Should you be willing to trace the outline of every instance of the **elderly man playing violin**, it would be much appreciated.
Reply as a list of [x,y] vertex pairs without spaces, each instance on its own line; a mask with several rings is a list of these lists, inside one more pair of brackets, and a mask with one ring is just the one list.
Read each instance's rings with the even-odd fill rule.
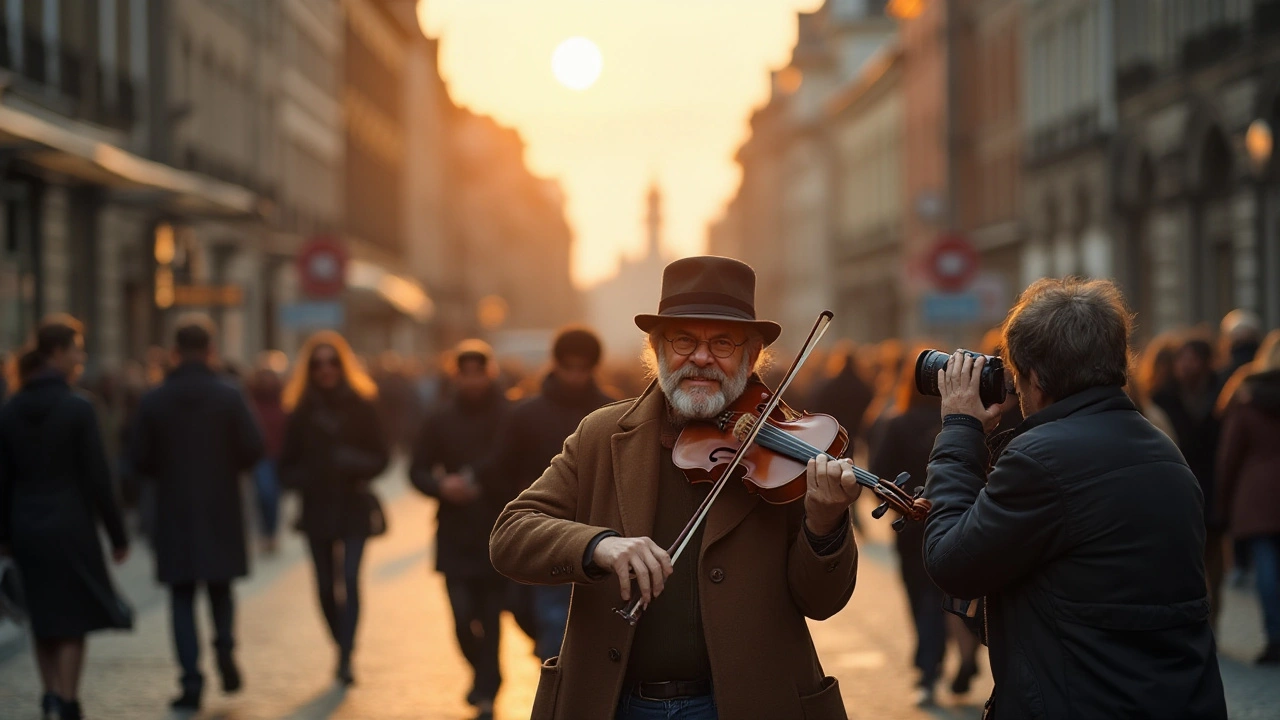
[[[533,719],[642,718],[813,720],[847,717],[837,682],[822,671],[805,619],[823,620],[841,610],[852,595],[856,579],[857,551],[849,525],[849,508],[860,492],[850,463],[820,456],[806,466],[803,502],[776,505],[764,501],[738,481],[728,482],[675,564],[664,548],[675,540],[707,494],[709,483],[691,483],[672,460],[672,449],[683,427],[713,419],[743,394],[765,349],[782,331],[778,324],[755,319],[753,269],[739,261],[718,257],[692,257],[674,262],[665,269],[658,314],[637,316],[636,324],[648,334],[656,379],[639,398],[609,405],[587,416],[543,475],[504,509],[491,534],[491,558],[498,571],[522,583],[574,583],[569,620],[560,655],[544,663],[532,713]],[[614,612],[638,594],[645,610],[638,623],[628,624]]]

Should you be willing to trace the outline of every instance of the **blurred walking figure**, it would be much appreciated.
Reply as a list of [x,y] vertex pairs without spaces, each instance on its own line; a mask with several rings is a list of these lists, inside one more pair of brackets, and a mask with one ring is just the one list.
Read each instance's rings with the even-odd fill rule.
[[265,455],[253,468],[254,484],[257,496],[259,515],[259,533],[263,551],[274,555],[278,544],[277,538],[281,487],[279,482],[278,465],[283,446],[287,416],[282,403],[283,385],[279,374],[268,359],[264,360],[250,377],[248,387],[249,395],[255,415],[263,433]]
[[1156,390],[1151,400],[1167,414],[1174,431],[1177,445],[1200,485],[1204,500],[1204,517],[1206,521],[1206,533],[1204,562],[1212,619],[1215,623],[1220,604],[1220,590],[1224,574],[1224,551],[1221,529],[1212,524],[1216,509],[1215,466],[1220,436],[1220,420],[1214,410],[1221,386],[1212,366],[1213,347],[1207,339],[1193,336],[1183,340],[1174,353],[1173,378],[1165,386]]
[[456,348],[453,365],[454,396],[439,404],[425,419],[414,447],[410,478],[418,490],[439,500],[436,550],[438,571],[444,575],[460,648],[475,674],[466,700],[478,709],[478,718],[492,718],[493,703],[501,683],[499,664],[499,618],[505,604],[508,582],[494,570],[489,558],[489,534],[503,505],[504,486],[487,488],[476,471],[494,461],[499,431],[506,421],[509,404],[495,381],[497,369],[490,346],[478,340],[466,340]]
[[1220,324],[1220,334],[1225,351],[1226,364],[1219,379],[1225,382],[1239,369],[1253,363],[1262,341],[1262,323],[1256,314],[1244,309],[1235,309],[1225,315]]
[[857,443],[861,443],[862,425],[864,416],[873,399],[872,388],[863,380],[858,367],[857,348],[852,342],[844,341],[834,348],[828,358],[825,376],[816,382],[809,395],[810,399],[805,408],[811,412],[829,414],[836,418],[849,433],[850,445],[847,454],[852,458]]
[[1260,664],[1280,664],[1280,329],[1269,334],[1239,387],[1227,407],[1221,444],[1218,455],[1217,476],[1218,485],[1217,520],[1236,541],[1247,544],[1255,566],[1257,588],[1267,636],[1266,648],[1256,661]]
[[1170,385],[1173,380],[1175,360],[1180,341],[1171,333],[1164,333],[1152,339],[1142,351],[1138,359],[1136,371],[1126,389],[1140,412],[1155,426],[1177,443],[1177,433],[1169,417],[1162,407],[1153,401],[1153,396]]
[[42,690],[43,720],[70,720],[82,717],[77,694],[88,632],[102,629],[130,629],[133,613],[114,591],[105,563],[97,528],[101,522],[110,538],[114,562],[123,562],[130,551],[122,519],[113,494],[109,467],[92,403],[70,388],[85,361],[81,324],[68,316],[55,316],[40,324],[33,345],[16,360],[15,394],[0,412],[0,554],[12,555],[23,577]]
[[[869,448],[869,471],[885,478],[895,478],[900,472],[907,472],[912,476],[907,488],[909,492],[925,483],[928,460],[935,438],[942,429],[940,398],[922,395],[916,391],[913,372],[903,372],[899,381],[898,396],[893,409],[882,419],[883,431],[877,434],[877,442]],[[941,674],[948,632],[943,593],[928,577],[923,560],[924,523],[909,523],[895,537],[901,573],[917,635],[914,663],[920,673],[915,700],[918,706],[933,705],[935,698],[935,686]],[[955,694],[967,693],[976,669],[977,638],[960,624],[956,638],[961,654],[961,664],[951,688]],[[931,345],[922,345],[913,352],[914,356]]]
[[388,465],[388,443],[375,409],[376,386],[359,364],[343,336],[327,330],[311,337],[303,347],[282,399],[289,413],[278,471],[286,487],[299,489],[303,506],[297,527],[307,536],[313,560],[320,606],[338,652],[336,679],[345,685],[354,684],[352,658],[360,608],[359,575],[366,539],[386,532],[386,518],[370,484]]
[[[542,381],[541,392],[516,406],[500,439],[501,451],[490,469],[495,486],[504,480],[507,484],[502,495],[494,499],[496,508],[502,508],[541,475],[585,416],[613,400],[598,387],[595,374],[602,356],[601,342],[594,333],[587,329],[574,328],[561,331],[555,339],[552,350],[554,366]],[[544,661],[559,654],[568,614],[572,585],[516,585],[516,618],[527,608],[534,640],[538,656]]]
[[264,441],[241,391],[213,371],[213,322],[202,314],[180,318],[175,335],[175,367],[160,386],[143,397],[139,407],[131,452],[134,468],[155,484],[156,515],[154,539],[157,579],[170,587],[172,626],[177,656],[182,670],[180,695],[171,703],[177,709],[194,710],[200,707],[204,681],[199,662],[199,637],[195,617],[195,595],[200,584],[207,592],[215,628],[214,650],[224,693],[238,692],[243,681],[234,659],[234,606],[231,581],[249,574],[240,476],[262,457]]

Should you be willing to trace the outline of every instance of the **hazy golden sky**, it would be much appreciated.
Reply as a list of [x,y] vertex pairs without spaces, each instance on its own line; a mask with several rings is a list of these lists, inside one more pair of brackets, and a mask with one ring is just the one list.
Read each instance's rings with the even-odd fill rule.
[[[528,144],[527,160],[536,174],[559,179],[568,197],[568,217],[576,232],[573,273],[578,285],[589,285],[613,273],[620,255],[640,255],[644,242],[644,195],[651,178],[656,178],[665,194],[665,249],[675,256],[704,250],[706,229],[731,196],[740,178],[732,156],[747,135],[750,111],[768,98],[768,70],[786,65],[796,36],[795,12],[815,10],[823,0],[425,0],[419,11],[427,34],[441,38],[441,71],[456,102],[519,129]],[[594,40],[603,54],[603,72],[594,86],[580,93],[561,86],[551,74],[551,55],[559,43],[576,35]]]

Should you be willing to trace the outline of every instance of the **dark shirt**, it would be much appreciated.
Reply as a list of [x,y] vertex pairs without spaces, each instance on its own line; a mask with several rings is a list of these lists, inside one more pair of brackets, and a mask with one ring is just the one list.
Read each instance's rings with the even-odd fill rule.
[[[661,596],[652,602],[637,625],[626,674],[626,688],[641,682],[711,679],[710,663],[703,631],[698,586],[699,555],[703,530],[700,525],[667,581]],[[674,465],[671,448],[663,447],[659,476],[658,499],[652,538],[659,546],[667,548],[672,545],[710,489],[711,483],[690,483],[681,470]]]

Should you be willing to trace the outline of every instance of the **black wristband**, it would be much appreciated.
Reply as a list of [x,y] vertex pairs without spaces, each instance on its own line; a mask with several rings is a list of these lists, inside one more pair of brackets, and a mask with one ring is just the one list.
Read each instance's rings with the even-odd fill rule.
[[849,516],[847,511],[843,516],[838,526],[832,531],[820,537],[810,530],[806,522],[802,526],[810,545],[818,556],[826,556],[832,554],[842,545],[849,530]]
[[610,530],[606,530],[596,535],[589,543],[584,553],[583,564],[584,573],[590,577],[597,578],[607,575],[608,571],[598,567],[593,560],[594,551],[600,542],[606,538],[620,536],[617,532]]
[[963,425],[979,431],[980,432],[985,432],[982,422],[976,417],[966,414],[948,414],[943,419],[943,427],[954,425]]

